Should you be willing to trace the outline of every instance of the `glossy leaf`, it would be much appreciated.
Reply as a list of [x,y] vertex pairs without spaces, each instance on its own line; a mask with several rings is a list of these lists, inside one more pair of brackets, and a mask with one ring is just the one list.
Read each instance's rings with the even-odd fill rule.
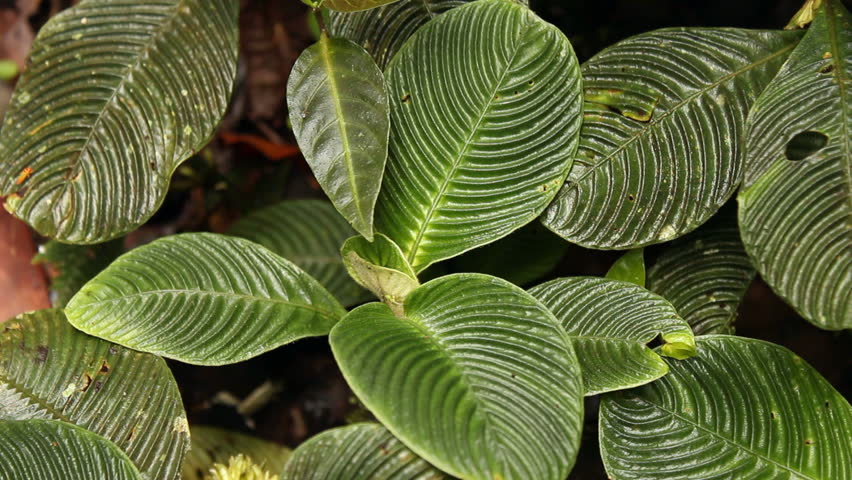
[[830,384],[800,358],[785,348],[762,341],[721,335],[697,337],[699,355],[684,361],[668,361],[671,371],[662,379],[638,389],[605,396],[601,404],[600,419],[601,452],[609,477],[615,480],[641,479],[645,480],[764,479],[831,479],[852,478],[852,407]]
[[229,0],[85,0],[51,18],[40,31],[31,51],[29,65],[18,83],[0,134],[0,193],[7,196],[5,207],[32,225],[41,234],[70,243],[98,243],[125,234],[145,222],[161,204],[175,168],[207,143],[227,107],[236,72],[238,4]]
[[742,179],[744,155],[740,144],[749,107],[776,73],[801,36],[798,32],[767,31],[715,28],[662,29],[632,37],[602,51],[582,66],[586,101],[579,151],[565,186],[543,217],[544,224],[567,240],[590,248],[627,249],[672,240],[696,228],[713,215],[734,192]]
[[248,239],[267,248],[276,254],[294,263],[317,280],[345,306],[352,305],[364,299],[368,294],[353,281],[347,273],[340,254],[340,245],[356,233],[329,202],[317,200],[286,200],[250,213],[239,220],[228,230],[228,234]]
[[530,289],[530,293],[543,303],[559,320],[572,342],[581,366],[586,395],[590,395],[642,385],[667,374],[668,367],[659,355],[646,346],[660,335],[663,342],[662,355],[682,359],[695,354],[695,342],[688,324],[678,316],[673,306],[662,298],[632,283],[592,277],[559,278]]
[[48,242],[39,248],[39,252],[32,260],[33,264],[44,265],[50,277],[51,301],[54,307],[63,307],[84,284],[105,268],[123,252],[123,242],[119,239],[95,245],[78,245],[64,244],[54,240]]
[[58,421],[46,420],[29,420],[25,421],[0,421],[0,457],[4,458],[0,465],[0,479],[76,480],[142,480],[143,478],[123,452],[106,439],[79,427]]
[[294,66],[289,78],[287,92],[289,115],[297,141],[318,182],[339,211],[361,235],[372,240],[374,208],[381,184],[388,151],[389,119],[388,96],[382,73],[364,49],[346,39],[332,39],[323,34],[318,43],[303,51]]
[[738,198],[740,206],[739,220],[746,249],[766,282],[804,317],[821,328],[835,330],[852,328],[852,171],[852,20],[852,16],[838,0],[825,0],[819,9],[806,35],[779,73],[756,103],[749,120],[747,147],[749,162],[744,187]]
[[395,57],[386,70],[391,102],[392,131],[387,172],[377,208],[377,227],[399,245],[416,271],[421,271],[432,263],[502,238],[537,217],[561,187],[576,148],[581,109],[579,68],[570,43],[558,29],[540,19],[527,8],[507,0],[482,0],[459,7],[436,18],[418,31]]
[[218,365],[242,361],[303,337],[325,335],[346,312],[318,282],[291,263],[256,244],[239,238],[205,233],[194,233],[165,237],[133,250],[122,256],[80,290],[68,304],[66,312],[72,325],[85,332],[139,350],[158,354],[184,362],[205,365]]
[[342,373],[360,400],[398,438],[414,452],[442,470],[464,479],[565,479],[573,464],[577,451],[582,420],[582,387],[579,367],[569,340],[552,314],[527,293],[501,279],[477,274],[458,274],[439,278],[421,286],[406,298],[403,318],[396,317],[386,305],[374,303],[354,309],[332,330],[329,341]]
[[276,473],[281,471],[290,454],[290,450],[285,447],[251,436],[214,427],[198,425],[190,427],[191,435],[191,448],[182,465],[181,472],[181,480],[204,480],[213,464],[227,464],[232,457],[243,455],[266,471]]
[[680,316],[686,320],[697,335],[716,334],[732,334],[734,330],[733,324],[737,316],[737,310],[755,276],[755,271],[744,249],[736,223],[736,212],[726,207],[707,223],[695,231],[671,243],[663,245],[655,264],[648,270],[648,289],[665,298],[674,305]]
[[[105,437],[125,452],[145,478],[171,480],[178,478],[180,464],[189,446],[189,434],[179,391],[170,370],[161,358],[148,354],[136,352],[84,334],[73,328],[60,310],[44,310],[26,314],[4,323],[0,335],[0,420],[52,419],[73,423]],[[40,477],[4,477],[0,478],[44,478]]]
[[643,249],[634,249],[622,255],[612,266],[606,274],[606,278],[623,281],[635,284],[641,287],[645,287],[645,279],[646,275]]
[[335,11],[348,12],[353,12],[371,9],[397,1],[398,0],[324,0],[321,5]]
[[345,242],[342,248],[341,253],[348,272],[357,283],[371,291],[381,300],[388,305],[395,314],[401,315],[403,302],[407,295],[420,285],[416,274],[408,263],[400,249],[392,240],[381,234],[377,234],[372,243],[361,237],[352,237]]
[[333,429],[318,434],[297,448],[284,468],[281,480],[437,480],[451,478],[421,459],[398,440],[385,428],[378,424],[362,423]]

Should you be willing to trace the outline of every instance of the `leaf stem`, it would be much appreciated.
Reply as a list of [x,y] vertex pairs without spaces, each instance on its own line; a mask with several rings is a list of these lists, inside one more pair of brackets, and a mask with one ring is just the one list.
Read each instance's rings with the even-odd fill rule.
[[322,8],[318,5],[323,2],[319,2],[319,4],[315,7],[314,7],[312,11],[315,16],[318,26],[322,35],[328,37],[328,32],[323,15],[322,14]]

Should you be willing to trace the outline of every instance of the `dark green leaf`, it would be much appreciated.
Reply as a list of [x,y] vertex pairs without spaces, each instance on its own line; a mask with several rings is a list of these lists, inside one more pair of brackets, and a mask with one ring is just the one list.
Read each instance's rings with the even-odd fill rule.
[[606,278],[623,281],[635,284],[641,287],[645,287],[645,265],[643,249],[634,249],[624,254],[615,262],[607,273]]

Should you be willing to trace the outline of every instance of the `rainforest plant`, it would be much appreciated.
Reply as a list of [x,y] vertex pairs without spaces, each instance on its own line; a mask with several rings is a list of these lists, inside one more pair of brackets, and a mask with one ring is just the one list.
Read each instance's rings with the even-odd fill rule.
[[[839,0],[809,0],[787,29],[669,28],[633,36],[579,64],[568,38],[521,2],[509,0],[307,0],[317,17],[319,40],[300,55],[290,75],[286,96],[293,136],[328,200],[286,200],[244,216],[224,234],[197,232],[166,236],[122,254],[116,239],[145,224],[162,203],[174,171],[210,140],[228,105],[237,69],[237,0],[84,0],[49,20],[36,38],[28,68],[19,80],[0,134],[0,181],[6,209],[52,240],[37,261],[63,265],[53,309],[26,313],[0,326],[0,479],[392,479],[561,480],[569,477],[580,445],[586,396],[600,399],[599,438],[603,463],[611,479],[852,479],[852,406],[805,361],[781,346],[732,335],[737,306],[756,273],[806,319],[824,330],[852,329],[852,18]],[[189,424],[166,358],[197,365],[223,365],[246,360],[306,337],[327,337],[337,363],[354,394],[375,419],[322,432],[292,452],[249,437]],[[524,290],[552,266],[551,254],[568,244],[627,251],[605,277],[557,278]],[[670,241],[646,272],[642,247]],[[445,274],[450,263],[482,272]]]

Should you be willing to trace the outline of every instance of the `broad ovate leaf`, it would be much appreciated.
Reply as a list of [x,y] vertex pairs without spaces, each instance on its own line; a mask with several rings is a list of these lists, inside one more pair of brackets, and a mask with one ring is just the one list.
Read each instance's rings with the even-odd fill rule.
[[67,305],[66,312],[71,323],[82,331],[137,350],[154,353],[188,363],[204,365],[218,365],[242,361],[303,337],[325,335],[346,312],[339,303],[314,279],[293,264],[257,244],[235,237],[204,233],[193,233],[165,237],[124,254],[82,288]]
[[390,126],[388,96],[382,72],[363,48],[346,39],[332,39],[323,33],[318,43],[306,49],[297,60],[289,77],[287,92],[289,115],[297,141],[318,182],[338,210],[360,234],[372,240],[374,209],[381,185],[387,156]]
[[660,378],[668,372],[668,366],[659,355],[646,346],[659,336],[663,340],[662,355],[682,359],[695,354],[695,342],[689,326],[677,313],[673,306],[662,298],[632,283],[593,277],[578,277],[557,279],[530,289],[530,293],[544,304],[562,324],[574,347],[581,366],[586,396],[638,386]]
[[503,280],[479,274],[455,274],[432,280],[410,293],[404,303],[404,317],[398,317],[384,304],[372,303],[353,310],[330,332],[330,344],[341,371],[358,398],[390,431],[415,453],[444,471],[464,479],[522,479],[563,480],[569,473],[576,457],[583,414],[580,368],[568,337],[552,314],[529,294]]
[[643,248],[629,251],[616,260],[606,274],[606,278],[623,281],[635,284],[641,287],[645,287],[646,274]]
[[286,465],[281,476],[281,480],[440,480],[451,478],[430,465],[411,451],[381,425],[370,423],[360,423],[325,431],[311,438],[295,450]]
[[[105,437],[121,449],[148,479],[176,480],[179,476],[180,464],[189,446],[189,433],[179,391],[172,375],[163,359],[152,355],[133,351],[79,332],[70,325],[61,310],[45,310],[25,314],[4,323],[0,332],[0,420],[50,419],[73,423]],[[45,478],[21,476],[4,477],[0,478]]]
[[191,447],[182,465],[181,476],[182,480],[206,480],[209,471],[215,463],[227,465],[230,459],[239,455],[247,457],[254,464],[266,471],[276,473],[281,471],[291,452],[287,448],[252,436],[214,427],[199,425],[190,426],[191,437]]
[[711,217],[734,192],[742,179],[744,153],[741,144],[749,107],[772,78],[801,37],[798,32],[766,31],[719,28],[681,28],[660,30],[638,35],[605,49],[582,66],[586,101],[579,150],[565,186],[542,218],[546,226],[573,243],[600,249],[627,249],[671,240],[692,230]]
[[398,0],[323,0],[321,5],[335,11],[346,12],[353,12],[372,9],[397,1]]
[[29,65],[16,86],[0,135],[0,194],[7,195],[6,208],[42,234],[69,243],[97,243],[120,236],[143,224],[162,203],[172,174],[178,165],[205,145],[226,110],[236,73],[238,3],[231,0],[85,0],[51,18],[39,33],[33,45]]
[[363,300],[368,294],[353,281],[348,274],[340,256],[340,246],[356,232],[339,214],[331,204],[325,201],[301,199],[302,200],[286,200],[260,209],[250,213],[239,220],[228,230],[228,234],[248,239],[267,248],[276,254],[294,263],[317,280],[345,306],[351,305]]
[[523,6],[508,0],[482,0],[455,8],[423,26],[400,50],[386,70],[391,104],[392,131],[387,170],[377,208],[377,227],[398,244],[417,272],[431,264],[501,238],[536,218],[560,189],[576,149],[581,117],[581,81],[577,61],[569,41],[560,31]]
[[397,314],[401,315],[403,302],[407,295],[420,285],[416,274],[408,263],[398,246],[387,237],[381,234],[377,234],[372,243],[361,237],[352,237],[345,242],[341,250],[341,254],[347,270],[353,279],[360,285],[371,291]]
[[721,335],[697,337],[699,355],[684,361],[668,361],[671,371],[662,379],[638,389],[606,395],[601,404],[599,428],[602,458],[610,479],[619,480],[791,479],[820,480],[852,478],[852,407],[833,387],[802,359],[783,347],[758,340]]
[[66,244],[53,240],[39,247],[39,253],[33,257],[32,263],[44,266],[50,278],[51,302],[54,307],[64,307],[77,291],[87,282],[106,267],[124,251],[122,239],[118,239],[95,245],[80,245]]
[[3,460],[0,464],[0,478],[11,480],[104,480],[141,480],[145,479],[123,452],[107,439],[79,427],[59,421],[50,420],[0,421],[0,456]]
[[772,288],[810,322],[824,329],[836,330],[852,328],[852,174],[852,17],[839,0],[824,0],[804,37],[776,77],[757,101],[750,116],[747,142],[748,162],[744,188],[739,195],[739,221],[745,246],[761,275]]

